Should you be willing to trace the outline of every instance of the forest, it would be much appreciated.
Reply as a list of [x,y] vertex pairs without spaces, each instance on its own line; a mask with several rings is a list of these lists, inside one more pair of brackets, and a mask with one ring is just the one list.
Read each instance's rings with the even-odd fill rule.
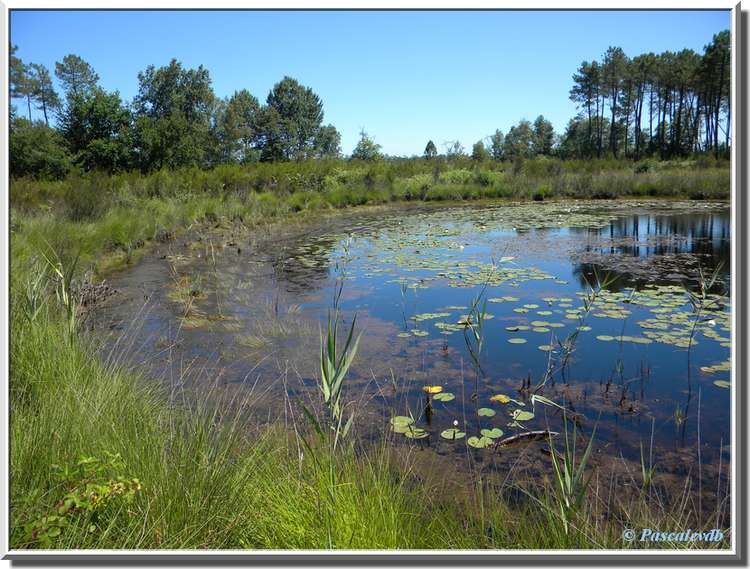
[[[344,158],[339,130],[324,121],[323,100],[310,88],[287,76],[274,85],[263,103],[245,88],[237,91],[223,99],[214,93],[209,69],[188,69],[175,59],[163,67],[150,66],[138,74],[138,92],[132,101],[123,101],[118,91],[105,91],[93,66],[72,53],[55,63],[54,74],[63,93],[56,90],[51,71],[41,64],[21,61],[11,45],[9,86],[11,98],[24,103],[11,108],[10,135],[10,173],[13,178],[62,179],[72,173],[138,171],[145,174],[164,169],[196,168],[209,169],[220,165]],[[459,141],[427,141],[422,158],[470,159],[475,162],[520,160],[541,156],[563,159],[611,158],[667,160],[707,153],[717,158],[728,156],[730,145],[730,32],[722,30],[700,54],[690,49],[627,56],[621,48],[611,46],[599,60],[583,61],[573,76],[569,96],[579,110],[562,133],[555,133],[552,123],[541,114],[532,122],[523,118],[504,133],[499,129],[466,151]],[[404,159],[385,155],[372,136],[363,130],[349,158],[363,161]],[[32,108],[40,112],[43,119],[35,119]]]

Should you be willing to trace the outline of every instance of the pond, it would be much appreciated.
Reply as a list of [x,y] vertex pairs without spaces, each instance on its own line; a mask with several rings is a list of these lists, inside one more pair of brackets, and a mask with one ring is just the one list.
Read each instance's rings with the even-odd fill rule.
[[[364,209],[244,233],[222,221],[162,245],[131,268],[109,279],[119,292],[97,312],[97,329],[112,330],[108,345],[121,357],[154,375],[190,383],[216,382],[230,389],[255,393],[271,422],[285,410],[284,397],[309,399],[316,396],[320,334],[338,293],[344,329],[356,318],[355,333],[363,333],[347,385],[347,396],[355,401],[360,432],[392,430],[392,416],[411,417],[414,431],[395,420],[396,444],[419,445],[448,460],[466,454],[469,437],[503,438],[533,430],[563,430],[561,409],[587,435],[595,429],[598,455],[639,464],[642,448],[658,459],[663,472],[688,472],[698,455],[705,465],[729,462],[730,420],[730,217],[727,203],[621,201],[530,203],[441,207],[416,206]],[[457,424],[463,440],[449,440],[440,434]],[[425,390],[441,391],[429,397]]]

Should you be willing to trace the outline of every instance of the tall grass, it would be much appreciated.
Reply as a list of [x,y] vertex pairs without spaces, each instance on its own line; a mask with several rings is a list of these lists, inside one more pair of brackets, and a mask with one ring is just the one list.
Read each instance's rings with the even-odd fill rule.
[[[145,177],[135,174],[51,183],[12,181],[10,436],[11,547],[74,548],[556,548],[622,547],[622,527],[667,527],[692,515],[687,500],[674,507],[653,507],[642,495],[603,500],[594,489],[584,495],[574,524],[568,524],[506,484],[484,474],[466,482],[460,492],[418,470],[416,456],[384,436],[375,442],[358,438],[356,431],[335,448],[284,422],[268,428],[247,420],[254,401],[224,401],[218,392],[206,397],[171,389],[97,356],[95,343],[75,323],[74,282],[133,261],[147,239],[156,240],[197,222],[251,225],[300,211],[403,199],[433,199],[445,188],[450,199],[494,196],[529,197],[546,183],[545,196],[562,195],[586,176],[639,177],[625,168],[567,172],[564,163],[556,173],[571,177],[562,185],[540,180],[557,166],[527,164],[515,173],[496,166],[448,165],[418,161],[381,165],[346,163],[289,164],[156,174]],[[704,169],[705,177],[696,182],[697,171],[669,174],[686,184],[723,186],[723,169]],[[85,196],[102,202],[88,209],[71,190],[79,183],[90,184]],[[636,179],[667,185],[666,168]],[[542,480],[532,495],[540,497],[554,490]],[[355,355],[350,333],[343,353]],[[339,375],[334,368],[328,375],[330,389]],[[342,356],[334,349],[328,351],[336,365]],[[96,487],[95,499],[81,492]],[[615,512],[604,516],[605,504]],[[78,259],[78,273],[70,267]]]
[[[98,357],[85,333],[70,334],[64,311],[52,297],[34,312],[11,310],[11,547],[94,548],[350,548],[354,549],[465,548],[579,548],[622,547],[622,527],[668,527],[691,518],[687,499],[674,507],[651,507],[642,495],[604,500],[581,486],[547,487],[544,481],[523,498],[513,486],[485,474],[456,488],[417,469],[416,454],[393,445],[387,435],[373,443],[350,436],[335,448],[283,422],[271,427],[253,426],[246,413],[252,413],[252,401],[225,401],[218,392],[204,396],[175,391]],[[563,489],[575,504],[575,517],[554,515],[539,503]],[[564,480],[593,476],[584,459],[578,462],[566,452],[557,470]],[[111,455],[122,458],[95,476],[60,478],[60,471],[76,472],[80,464],[106,464]],[[89,509],[80,487],[103,488],[99,505]],[[117,487],[135,479],[138,483],[128,500]],[[70,495],[77,492],[83,503],[61,513]],[[301,435],[310,441],[304,452],[299,452]]]

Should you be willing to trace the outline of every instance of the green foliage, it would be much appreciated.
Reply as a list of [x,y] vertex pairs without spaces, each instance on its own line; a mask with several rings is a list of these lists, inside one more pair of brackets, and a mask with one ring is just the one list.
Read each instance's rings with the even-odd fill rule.
[[37,103],[37,109],[42,110],[46,126],[49,126],[49,112],[59,109],[61,105],[61,101],[58,95],[54,89],[49,71],[43,64],[30,63],[27,69],[33,97]]
[[18,48],[15,44],[10,46],[9,63],[9,89],[10,97],[17,98],[25,96],[25,67],[21,59],[17,56],[15,54]]
[[315,143],[319,133],[323,116],[323,108],[322,101],[309,87],[305,87],[291,77],[285,77],[275,85],[268,95],[264,110],[260,136],[261,141],[260,146],[262,160],[300,160],[313,157],[315,153]]
[[500,160],[505,156],[503,155],[504,149],[504,134],[498,128],[490,138],[490,150],[491,156],[493,160]]
[[341,157],[341,135],[334,126],[330,125],[320,127],[315,137],[314,146],[314,153],[316,158],[327,159],[336,159]]
[[535,120],[533,126],[533,143],[532,141],[533,153],[536,155],[550,156],[553,151],[554,137],[554,130],[551,122],[544,118],[543,115],[539,115]]
[[140,158],[140,167],[144,170],[206,165],[210,143],[210,124],[214,98],[209,72],[201,66],[196,69],[186,69],[174,58],[169,65],[158,68],[152,65],[138,74],[139,90],[134,100],[135,124],[135,147]]
[[63,58],[62,62],[56,62],[55,69],[55,74],[62,85],[67,97],[84,97],[98,87],[99,76],[89,64],[79,56],[74,54],[68,54]]
[[363,130],[360,133],[360,139],[352,153],[351,159],[356,160],[371,161],[381,159],[382,155],[380,152],[381,146],[375,143],[373,139]]
[[503,154],[504,158],[510,160],[528,158],[534,154],[534,142],[535,138],[531,123],[525,119],[520,121],[517,125],[511,127],[504,139],[503,148]]
[[337,342],[339,322],[339,317],[338,307],[334,307],[333,315],[329,314],[326,332],[326,336],[321,335],[320,366],[320,385],[323,396],[323,401],[329,415],[329,424],[334,436],[333,448],[335,449],[339,439],[347,436],[354,416],[351,413],[345,424],[342,401],[344,382],[352,362],[357,352],[361,334],[354,340],[353,335],[356,322],[356,315],[353,320],[343,346],[339,347]]
[[568,432],[567,418],[564,418],[565,425],[563,454],[559,456],[550,438],[551,455],[554,468],[556,483],[556,491],[555,496],[560,517],[566,534],[570,533],[584,502],[589,484],[593,475],[593,470],[587,471],[588,462],[591,456],[595,431],[591,435],[581,458],[577,456],[577,427],[574,421],[572,436]]
[[489,159],[490,155],[486,148],[481,140],[475,143],[472,148],[472,152],[471,157],[473,161],[482,162]]
[[32,123],[25,119],[15,118],[10,124],[9,151],[10,173],[12,177],[19,177],[26,176],[41,179],[61,179],[68,175],[72,168],[71,159],[58,132],[41,123]]
[[[559,148],[561,157],[628,156],[636,159],[656,155],[663,159],[700,152],[713,152],[716,157],[727,152],[730,142],[729,129],[723,128],[731,119],[730,82],[729,64],[730,58],[729,33],[727,29],[715,35],[701,56],[688,48],[678,52],[648,53],[629,58],[620,47],[610,46],[600,61],[582,62],[573,78],[574,84],[569,96],[579,107],[581,114],[569,123]],[[695,100],[701,100],[701,105],[691,104]]]
[[59,128],[69,150],[74,157],[74,161],[85,170],[103,170],[109,172],[127,170],[131,165],[131,148],[132,144],[130,128],[131,118],[129,110],[123,106],[118,93],[107,93],[96,87],[80,95],[71,94],[60,117]]
[[424,153],[424,159],[430,159],[437,157],[437,149],[433,141],[429,140],[425,148]]
[[258,100],[248,91],[244,89],[234,93],[227,101],[221,103],[216,115],[215,135],[217,139],[217,159],[218,163],[236,162],[243,163],[255,161],[258,157],[257,152],[254,148],[254,141],[257,135],[260,106]]
[[[507,164],[489,162],[472,171],[468,162],[445,166],[448,170],[469,171],[468,183],[435,182],[435,161],[419,160],[360,164],[346,161],[229,165],[206,172],[199,169],[166,170],[147,175],[128,172],[98,178],[106,199],[100,213],[74,222],[59,213],[68,207],[66,193],[94,175],[57,182],[16,179],[11,181],[12,217],[10,371],[10,541],[12,548],[179,548],[202,549],[269,548],[478,548],[619,548],[623,527],[663,527],[676,517],[669,505],[650,503],[640,490],[636,499],[618,493],[610,502],[589,490],[578,500],[580,485],[565,483],[565,493],[557,494],[531,484],[528,501],[511,497],[506,481],[481,480],[457,492],[442,477],[432,478],[407,455],[394,455],[387,444],[358,439],[352,432],[335,453],[313,440],[306,452],[297,434],[280,426],[254,427],[237,409],[252,409],[253,401],[225,401],[217,394],[176,392],[98,357],[98,344],[80,327],[71,335],[63,307],[54,302],[55,289],[92,268],[101,274],[125,256],[112,252],[112,244],[153,238],[162,230],[171,233],[204,220],[207,213],[250,226],[289,213],[292,196],[329,201],[341,190],[343,205],[371,199],[396,199],[396,188],[407,179],[416,188],[430,182],[475,198],[506,190]],[[517,197],[525,197],[540,183],[548,183],[556,195],[564,195],[583,179],[642,181],[644,176],[661,189],[713,187],[726,192],[729,176],[726,168],[669,167],[636,176],[630,164],[608,164],[588,173],[563,163],[561,186],[520,172],[512,181]],[[567,468],[557,452],[560,477],[587,482],[591,468],[576,456]],[[62,280],[55,283],[57,263],[32,262],[49,242],[63,259]],[[497,429],[486,428],[471,440],[487,449],[497,443]],[[556,497],[572,497],[575,523],[565,523]],[[467,433],[447,431],[438,444],[451,445]],[[494,182],[486,187],[474,182],[479,171],[488,173]],[[339,346],[328,361],[340,362],[346,350]],[[414,419],[403,417],[395,422],[412,427]],[[79,252],[81,258],[75,271],[70,262]],[[423,436],[416,426],[411,435]]]
[[139,480],[122,474],[127,468],[120,454],[113,454],[105,451],[104,458],[92,456],[81,456],[73,466],[52,465],[52,469],[60,484],[61,496],[56,503],[52,511],[24,525],[24,541],[29,545],[38,545],[44,548],[50,548],[55,540],[60,537],[67,527],[79,523],[85,526],[87,533],[92,534],[102,530],[101,523],[112,510],[132,502],[136,495],[142,491],[142,486]]

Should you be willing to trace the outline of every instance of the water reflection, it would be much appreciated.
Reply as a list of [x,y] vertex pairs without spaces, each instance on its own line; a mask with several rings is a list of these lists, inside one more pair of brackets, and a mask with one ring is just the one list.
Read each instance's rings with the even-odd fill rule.
[[578,235],[585,244],[581,251],[575,253],[574,273],[583,287],[597,276],[606,275],[613,279],[613,291],[647,282],[658,284],[684,283],[694,287],[701,277],[708,278],[716,272],[719,276],[716,290],[727,289],[731,267],[730,220],[728,211],[707,213],[691,213],[680,215],[650,214],[636,214],[615,219],[605,228],[571,229],[571,233]]
[[[478,417],[475,408],[500,392],[531,406],[529,385],[537,385],[546,372],[549,354],[557,358],[558,347],[580,324],[569,310],[579,308],[582,292],[599,277],[612,276],[611,293],[635,286],[695,283],[700,273],[718,269],[725,287],[729,277],[729,213],[718,206],[708,211],[649,211],[643,207],[599,213],[595,205],[569,214],[562,206],[536,206],[515,214],[508,208],[412,209],[344,216],[285,234],[272,234],[253,248],[225,248],[213,267],[203,259],[190,259],[177,270],[187,274],[206,274],[207,300],[197,307],[204,311],[209,324],[180,330],[180,345],[163,365],[176,367],[189,357],[205,363],[210,354],[220,354],[210,369],[220,369],[226,384],[244,385],[249,375],[276,385],[278,401],[282,387],[296,396],[316,396],[318,327],[325,318],[337,279],[346,273],[342,305],[344,319],[356,316],[364,337],[350,377],[351,389],[368,400],[367,411],[387,418],[392,412],[420,414],[424,407],[422,385],[436,383],[457,395],[453,403],[437,406],[429,422],[436,435],[456,419],[471,433],[493,425],[509,432],[508,408],[500,407],[494,420]],[[690,350],[659,341],[648,342],[640,323],[655,318],[651,306],[628,305],[627,313],[588,318],[569,361],[551,379],[543,394],[587,418],[582,427],[590,430],[595,422],[602,451],[637,461],[641,442],[652,436],[659,449],[688,449],[697,444],[698,392],[701,396],[701,417],[712,427],[703,434],[705,460],[715,460],[730,428],[728,391],[713,386],[713,377],[699,371],[729,357],[726,341],[702,336]],[[143,297],[132,283],[149,281],[155,308],[146,325],[155,341],[138,341],[140,351],[160,354],[159,338],[172,338],[182,313],[167,296],[164,262],[157,257],[112,280],[125,294],[109,309],[111,318],[131,319]],[[475,275],[490,271],[493,261],[508,274],[487,288],[486,297],[501,301],[489,303],[483,348],[474,371],[463,327],[454,329],[482,287]],[[558,429],[561,417],[554,409],[543,409],[528,428],[544,428],[546,420]],[[279,375],[291,371],[298,382],[278,382]],[[637,336],[643,343],[612,341],[622,336]],[[221,320],[210,320],[217,306],[221,306]],[[552,207],[555,215],[542,215]]]

